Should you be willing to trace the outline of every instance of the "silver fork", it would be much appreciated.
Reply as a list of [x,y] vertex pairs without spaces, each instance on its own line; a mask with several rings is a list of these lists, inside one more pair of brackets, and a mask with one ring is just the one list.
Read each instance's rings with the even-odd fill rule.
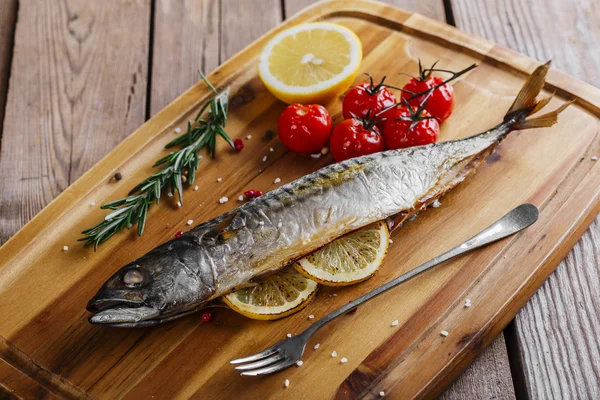
[[470,239],[437,257],[379,287],[321,318],[300,334],[283,340],[261,352],[250,356],[230,361],[230,364],[240,364],[234,369],[242,371],[241,375],[254,376],[278,372],[293,365],[300,360],[309,339],[316,331],[334,319],[340,316],[373,298],[387,291],[437,265],[457,256],[499,240],[516,233],[532,224],[538,219],[539,211],[536,206],[529,204],[523,204],[512,210],[496,222]]

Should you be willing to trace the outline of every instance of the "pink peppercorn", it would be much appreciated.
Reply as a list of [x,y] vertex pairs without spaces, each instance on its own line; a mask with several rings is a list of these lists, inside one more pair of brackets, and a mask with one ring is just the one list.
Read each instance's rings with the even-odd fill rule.
[[243,139],[238,138],[233,141],[234,147],[236,151],[240,151],[244,148],[244,144],[242,140]]
[[202,321],[206,323],[210,322],[212,319],[212,314],[209,312],[204,312],[201,317]]
[[174,236],[176,238],[180,237],[183,233],[183,231],[177,231]]

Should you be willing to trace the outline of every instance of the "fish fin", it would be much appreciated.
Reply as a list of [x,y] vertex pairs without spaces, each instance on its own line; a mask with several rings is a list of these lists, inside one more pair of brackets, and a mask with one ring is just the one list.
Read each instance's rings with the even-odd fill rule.
[[[558,115],[571,104],[575,101],[572,100],[565,103],[557,109],[553,111],[543,115],[533,118],[525,120],[515,125],[515,129],[519,130],[536,128],[549,127],[557,123],[558,119]],[[540,103],[545,100],[544,98]]]
[[531,111],[530,114],[531,115],[535,114],[548,104],[553,97],[555,93],[552,93],[551,95],[538,101],[537,103]]
[[510,115],[518,111],[525,109],[534,110],[537,104],[536,98],[545,84],[545,78],[550,67],[551,61],[549,61],[544,64],[536,68],[534,72],[529,77],[521,89],[507,113],[505,119]]
[[221,232],[218,236],[222,241],[226,241],[232,238],[237,235],[238,231],[242,228],[239,228],[234,230]]
[[233,220],[237,215],[237,210],[234,210],[231,214],[224,218],[214,229],[214,230],[216,234],[220,234],[230,225]]

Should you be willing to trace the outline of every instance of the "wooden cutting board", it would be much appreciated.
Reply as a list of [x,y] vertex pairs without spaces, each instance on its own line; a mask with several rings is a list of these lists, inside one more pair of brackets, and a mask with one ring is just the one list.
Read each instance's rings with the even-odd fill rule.
[[[189,218],[199,223],[236,207],[238,196],[246,189],[272,190],[275,177],[286,183],[332,162],[330,157],[315,159],[288,153],[276,137],[268,140],[264,131],[276,129],[277,116],[285,106],[267,92],[256,75],[256,58],[265,43],[278,31],[302,22],[324,20],[342,24],[355,31],[363,43],[364,57],[360,70],[399,86],[408,78],[399,72],[416,73],[418,57],[427,65],[439,59],[440,68],[459,70],[476,61],[480,66],[455,84],[458,107],[442,128],[441,141],[470,135],[499,123],[525,78],[539,63],[446,25],[383,4],[358,1],[321,3],[286,21],[218,68],[208,77],[217,87],[232,86],[232,97],[227,130],[230,136],[244,138],[246,148],[237,154],[220,145],[217,159],[201,161],[198,192],[188,188],[182,209],[167,200],[152,209],[144,236],[139,239],[133,231],[117,235],[94,252],[76,243],[80,231],[99,221],[105,213],[97,205],[124,196],[136,183],[151,173],[152,162],[166,153],[162,146],[174,137],[175,127],[183,128],[211,94],[201,81],[146,123],[42,211],[0,249],[0,376],[13,376],[24,385],[33,379],[49,391],[32,393],[32,397],[46,396],[116,398],[333,398],[378,397],[380,390],[395,398],[432,397],[449,384],[506,325],[562,259],[600,210],[600,166],[590,158],[600,152],[599,132],[600,90],[553,70],[548,77],[547,92],[557,92],[548,108],[554,108],[571,98],[577,99],[554,128],[512,133],[476,175],[442,199],[442,208],[429,210],[393,234],[393,244],[379,274],[362,284],[342,289],[323,288],[305,311],[277,322],[251,321],[229,310],[217,309],[212,323],[202,324],[199,314],[151,329],[115,329],[88,325],[85,304],[103,282],[121,266],[170,238]],[[342,317],[316,334],[307,347],[303,366],[262,378],[241,377],[226,363],[233,358],[259,351],[290,333],[298,333],[309,325],[308,314],[319,317],[468,238],[518,204],[531,201],[541,209],[540,220],[521,234],[443,265],[360,307],[357,313]],[[341,117],[340,101],[327,106],[337,122]],[[109,179],[119,170],[124,178],[119,182]],[[222,195],[233,199],[222,205],[217,201]],[[466,297],[472,300],[471,308],[463,308]],[[282,386],[285,379],[292,381],[289,388]]]

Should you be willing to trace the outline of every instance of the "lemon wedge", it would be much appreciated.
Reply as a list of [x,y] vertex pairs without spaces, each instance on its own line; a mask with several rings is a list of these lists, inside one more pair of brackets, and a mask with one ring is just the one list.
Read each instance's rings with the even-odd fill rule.
[[277,34],[267,44],[259,57],[258,70],[260,78],[270,92],[285,103],[325,103],[348,88],[355,79],[362,57],[362,46],[360,40],[350,29],[338,24],[320,22],[303,24],[287,29]]
[[265,320],[275,320],[288,316],[301,310],[313,299],[318,288],[318,284],[299,273],[293,268],[288,267],[280,272],[267,278],[258,285],[242,289],[224,296],[223,299],[228,306],[235,311],[252,319]]
[[389,232],[385,221],[380,221],[341,237],[318,250],[299,260],[295,265],[296,269],[307,277],[327,286],[345,286],[360,282],[372,276],[382,263],[387,251],[389,240]]

